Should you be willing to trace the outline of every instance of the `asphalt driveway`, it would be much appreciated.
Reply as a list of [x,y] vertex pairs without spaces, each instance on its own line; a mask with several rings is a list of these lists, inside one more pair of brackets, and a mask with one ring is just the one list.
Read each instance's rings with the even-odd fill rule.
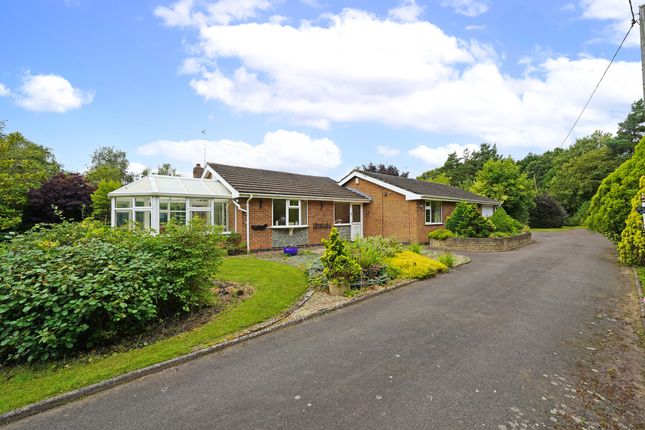
[[198,360],[12,424],[10,428],[99,429],[225,429],[329,428],[396,429],[553,428],[561,419],[559,413],[575,403],[575,363],[594,352],[594,325],[602,313],[630,290],[621,278],[610,243],[600,236],[582,229],[563,232],[534,234],[536,243],[509,253],[472,254],[473,262],[439,278],[423,281],[299,325],[264,336]]

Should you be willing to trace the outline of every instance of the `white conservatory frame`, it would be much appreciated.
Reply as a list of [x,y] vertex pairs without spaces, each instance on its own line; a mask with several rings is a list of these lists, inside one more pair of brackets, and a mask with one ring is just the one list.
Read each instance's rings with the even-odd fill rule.
[[[231,193],[219,181],[197,178],[190,178],[150,175],[122,187],[108,194],[111,202],[111,225],[115,228],[118,224],[118,214],[127,214],[128,222],[135,222],[138,214],[143,214],[144,227],[157,231],[165,221],[161,221],[162,214],[167,213],[167,219],[171,219],[173,212],[177,218],[189,222],[192,217],[200,213],[206,214],[210,224],[214,225],[216,218],[222,220],[225,231],[229,231],[228,220],[228,206],[231,200]],[[179,204],[182,209],[172,211],[172,203]],[[163,210],[159,205],[168,201],[168,209]],[[216,210],[222,211],[216,217]]]

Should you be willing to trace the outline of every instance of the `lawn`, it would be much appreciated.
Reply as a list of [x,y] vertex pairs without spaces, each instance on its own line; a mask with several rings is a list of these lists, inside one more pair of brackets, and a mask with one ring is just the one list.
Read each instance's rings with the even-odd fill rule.
[[583,229],[587,227],[585,226],[564,226],[560,228],[530,228],[531,233],[532,232],[554,232],[570,230],[577,229]]
[[243,329],[271,318],[286,310],[302,296],[306,289],[306,278],[302,271],[292,266],[245,256],[225,258],[217,275],[218,279],[250,284],[254,287],[254,294],[246,300],[226,308],[209,322],[193,330],[157,342],[148,346],[106,356],[92,355],[63,363],[19,366],[2,370],[0,382],[0,414],[7,411],[138,369],[186,354],[217,343]]
[[639,277],[642,290],[642,291],[645,296],[645,267],[641,267],[637,266],[636,269]]

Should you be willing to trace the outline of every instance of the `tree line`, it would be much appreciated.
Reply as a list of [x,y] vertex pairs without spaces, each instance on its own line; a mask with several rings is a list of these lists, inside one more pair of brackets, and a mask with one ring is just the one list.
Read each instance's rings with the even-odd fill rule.
[[[126,152],[112,147],[101,147],[92,152],[88,169],[82,173],[65,171],[57,161],[51,150],[28,140],[20,132],[4,133],[5,122],[0,121],[0,232],[23,231],[38,223],[55,223],[63,220],[78,221],[91,216],[106,223],[110,222],[110,203],[108,193],[136,179],[136,175],[129,171],[129,163]],[[142,173],[142,177],[152,173],[177,176],[177,170],[166,162],[157,168],[156,173],[146,168]]]

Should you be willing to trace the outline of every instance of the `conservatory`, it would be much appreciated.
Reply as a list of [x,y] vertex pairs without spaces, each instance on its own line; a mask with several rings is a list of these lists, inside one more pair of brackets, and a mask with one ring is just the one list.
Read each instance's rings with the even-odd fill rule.
[[108,194],[111,201],[111,225],[115,227],[132,224],[157,231],[166,223],[172,220],[182,223],[186,223],[191,219],[197,217],[204,219],[208,224],[221,226],[228,231],[228,204],[231,200],[231,194],[219,181],[197,178],[188,178],[154,175],[150,175],[124,186]]

